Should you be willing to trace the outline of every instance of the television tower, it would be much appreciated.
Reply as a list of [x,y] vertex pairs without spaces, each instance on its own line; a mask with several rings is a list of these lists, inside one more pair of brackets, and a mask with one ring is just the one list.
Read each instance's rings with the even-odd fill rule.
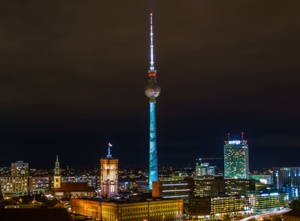
[[157,155],[156,132],[156,127],[155,106],[156,100],[154,99],[159,96],[161,89],[159,85],[157,84],[156,75],[156,71],[154,65],[154,58],[153,29],[153,15],[154,14],[150,13],[150,68],[148,72],[148,83],[146,87],[145,88],[145,94],[150,100],[149,99],[150,107],[150,131],[149,158],[149,190],[152,190],[152,182],[158,180],[158,172]]

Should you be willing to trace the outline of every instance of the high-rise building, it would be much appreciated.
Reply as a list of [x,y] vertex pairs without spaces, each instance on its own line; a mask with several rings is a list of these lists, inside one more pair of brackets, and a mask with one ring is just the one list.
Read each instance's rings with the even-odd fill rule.
[[109,142],[108,147],[108,153],[106,157],[106,158],[100,160],[100,167],[101,191],[101,195],[109,198],[115,195],[118,195],[118,159],[113,159],[112,155],[111,154],[110,149],[112,145]]
[[16,193],[25,194],[27,194],[29,190],[29,176],[28,163],[26,163],[23,161],[16,161],[15,163],[11,163],[11,171],[12,187],[12,191]]
[[300,187],[300,167],[276,167],[272,169],[274,170],[273,171],[274,187],[279,190],[284,192],[288,192],[289,194],[289,200],[298,199],[300,195],[299,193]]
[[248,147],[247,140],[231,140],[225,141],[224,150],[224,176],[228,178],[248,179],[249,169],[249,164]]
[[153,51],[154,53],[153,34],[153,22],[152,13],[150,13],[150,64],[150,68],[148,72],[148,84],[145,88],[145,92],[146,96],[151,100],[149,100],[150,106],[150,128],[149,161],[149,189],[151,192],[152,188],[152,182],[158,180],[158,172],[157,155],[156,132],[156,122],[155,105],[156,101],[155,99],[159,96],[161,89],[159,85],[157,84],[156,75],[156,71],[154,65],[154,56]]

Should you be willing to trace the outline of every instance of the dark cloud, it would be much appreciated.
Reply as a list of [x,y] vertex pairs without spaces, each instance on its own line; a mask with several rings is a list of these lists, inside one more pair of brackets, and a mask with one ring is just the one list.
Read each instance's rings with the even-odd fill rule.
[[[200,1],[196,0],[188,1],[92,1],[40,1],[34,0],[28,2],[2,1],[0,9],[0,114],[1,149],[0,165],[7,165],[12,161],[23,159],[35,166],[46,167],[52,166],[56,153],[63,155],[62,160],[72,165],[98,165],[98,156],[105,156],[107,141],[114,142],[114,154],[120,158],[121,164],[147,165],[148,141],[148,101],[143,92],[146,83],[149,63],[149,8],[154,8],[155,62],[162,91],[157,101],[157,119],[159,156],[160,164],[177,165],[193,164],[195,156],[204,157],[222,157],[223,142],[228,131],[236,132],[245,131],[250,147],[251,156],[257,159],[270,153],[269,159],[289,141],[289,149],[297,145],[300,106],[298,101],[300,92],[299,77],[300,26],[299,1]],[[275,164],[279,159],[272,161],[256,161],[261,166]],[[43,158],[38,157],[41,150],[46,154]],[[271,151],[263,145],[277,147]],[[286,158],[296,154],[294,149]]]

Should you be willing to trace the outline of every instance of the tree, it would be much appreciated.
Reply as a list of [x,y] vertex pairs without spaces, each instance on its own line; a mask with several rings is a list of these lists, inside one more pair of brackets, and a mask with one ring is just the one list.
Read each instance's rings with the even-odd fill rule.
[[293,209],[300,209],[300,201],[298,200],[293,200],[293,201],[289,203],[290,208]]

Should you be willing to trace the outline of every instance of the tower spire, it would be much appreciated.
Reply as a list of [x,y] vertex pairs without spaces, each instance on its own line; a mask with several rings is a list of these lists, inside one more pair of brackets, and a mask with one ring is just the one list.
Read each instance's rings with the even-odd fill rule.
[[60,174],[60,164],[58,159],[58,155],[56,155],[56,160],[55,164],[54,175],[59,176]]
[[150,13],[150,70],[155,70],[154,63],[154,50],[153,35],[153,15],[154,14]]
[[112,145],[109,141],[108,146],[108,153],[106,157],[107,158],[112,158],[111,152],[110,151],[110,147],[111,149]]

